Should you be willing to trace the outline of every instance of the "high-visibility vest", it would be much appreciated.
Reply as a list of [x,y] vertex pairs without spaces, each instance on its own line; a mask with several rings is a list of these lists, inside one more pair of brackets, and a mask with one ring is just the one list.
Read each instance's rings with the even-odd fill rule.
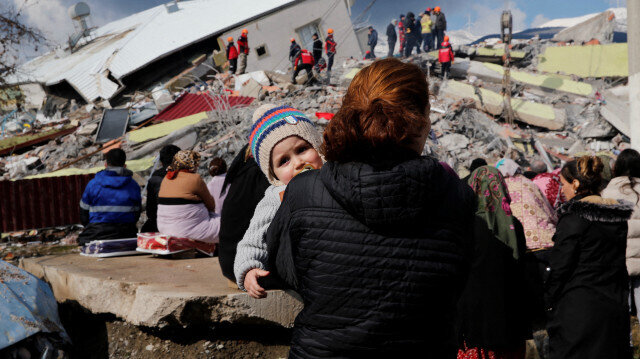
[[424,15],[421,20],[422,32],[423,34],[430,33],[431,33],[431,28],[432,22],[429,16],[428,15]]

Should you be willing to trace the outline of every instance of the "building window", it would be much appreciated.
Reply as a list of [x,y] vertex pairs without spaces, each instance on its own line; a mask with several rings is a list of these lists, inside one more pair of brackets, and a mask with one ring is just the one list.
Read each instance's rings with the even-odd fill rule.
[[300,46],[312,52],[313,46],[313,41],[314,41],[312,37],[315,32],[320,36],[321,32],[319,29],[319,19],[313,22],[297,29],[296,32],[301,42]]
[[255,49],[257,55],[259,59],[265,57],[269,55],[266,44],[262,44],[264,45],[257,46]]

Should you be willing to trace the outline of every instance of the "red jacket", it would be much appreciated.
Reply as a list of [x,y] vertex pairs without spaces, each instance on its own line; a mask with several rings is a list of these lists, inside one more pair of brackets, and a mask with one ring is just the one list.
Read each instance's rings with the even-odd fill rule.
[[309,51],[305,49],[302,49],[295,61],[295,67],[298,67],[298,65],[300,61],[304,64],[312,65],[312,67],[315,63],[314,59],[311,53],[307,52]]
[[241,35],[238,39],[237,44],[238,42],[238,49],[241,54],[243,52],[248,55],[249,54],[248,39],[246,35]]
[[238,57],[238,51],[236,47],[233,43],[229,43],[227,47],[227,58],[230,60],[239,58]]
[[451,44],[447,42],[443,42],[441,45],[442,47],[439,51],[439,61],[440,63],[451,62],[454,60],[454,54],[452,50]]
[[325,43],[326,54],[328,55],[331,54],[335,54],[336,52],[336,48],[337,44],[334,40],[333,35],[329,35],[326,40]]

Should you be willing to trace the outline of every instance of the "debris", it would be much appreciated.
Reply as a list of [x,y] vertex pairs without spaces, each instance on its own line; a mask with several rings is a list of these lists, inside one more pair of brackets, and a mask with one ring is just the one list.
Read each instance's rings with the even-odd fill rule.
[[563,29],[553,37],[553,41],[574,42],[580,44],[589,42],[595,39],[598,43],[605,44],[613,42],[614,31],[616,26],[615,15],[612,11],[606,11],[598,15],[576,25]]
[[624,77],[628,77],[628,48],[626,43],[620,44],[609,44],[603,45],[546,47],[545,51],[539,57],[538,71],[553,73],[558,73],[576,75],[585,78]]

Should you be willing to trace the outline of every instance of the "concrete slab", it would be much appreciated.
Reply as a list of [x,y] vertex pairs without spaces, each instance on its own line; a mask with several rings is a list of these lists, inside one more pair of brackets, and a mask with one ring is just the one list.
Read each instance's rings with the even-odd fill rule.
[[80,256],[75,254],[23,259],[19,266],[49,283],[58,302],[74,301],[95,314],[110,313],[132,324],[153,327],[162,327],[168,325],[184,325],[207,324],[226,322],[235,323],[276,324],[291,328],[295,317],[303,306],[295,293],[281,290],[269,290],[267,298],[260,300],[253,299],[243,292],[229,287],[227,279],[222,276],[217,258],[178,259],[174,260],[141,256],[122,257],[99,259]]
[[163,137],[173,132],[183,128],[197,123],[208,118],[207,113],[203,112],[182,118],[169,121],[132,131],[127,134],[127,141],[138,143],[154,139]]
[[[619,131],[628,137],[631,136],[631,131],[629,122],[630,114],[630,106],[628,92],[628,88],[622,89],[615,88],[604,91],[603,95],[607,103],[600,107],[600,113],[604,119]],[[617,93],[622,90],[622,93]]]
[[628,77],[628,48],[626,43],[620,43],[618,44],[574,46],[547,47],[544,53],[539,56],[538,70],[543,72],[571,74],[586,78],[619,77]]
[[606,11],[574,26],[566,28],[557,33],[553,38],[554,41],[561,41],[568,42],[573,41],[576,43],[583,43],[588,42],[593,39],[597,39],[601,44],[612,43],[616,24],[614,11]]
[[[523,84],[549,92],[558,91],[581,96],[592,96],[595,92],[593,85],[583,82],[574,81],[563,76],[552,74],[535,74],[514,69],[511,69],[511,80]],[[464,61],[458,61],[452,65],[452,75],[456,77],[465,77],[473,75],[485,81],[497,83],[501,83],[504,73],[503,67],[500,65],[475,61]]]
[[[525,101],[518,99],[512,99],[511,103],[517,120],[536,126],[546,128],[552,130],[559,130],[564,127],[566,120],[566,114],[561,110],[548,105]],[[451,97],[455,99],[470,98],[474,99],[477,108],[495,116],[501,115],[503,111],[503,99],[500,94],[484,88],[479,88],[453,80],[449,80],[440,88],[440,94]]]

